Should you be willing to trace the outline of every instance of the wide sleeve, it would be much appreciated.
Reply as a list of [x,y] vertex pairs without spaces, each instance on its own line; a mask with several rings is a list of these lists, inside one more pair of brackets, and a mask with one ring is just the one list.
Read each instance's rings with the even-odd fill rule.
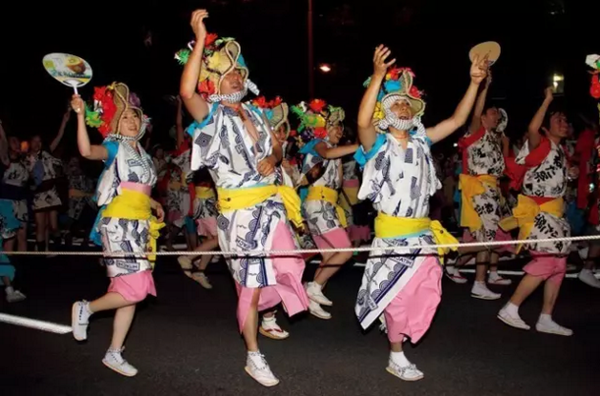
[[196,121],[187,128],[187,132],[192,138],[192,142],[191,169],[194,171],[204,167],[215,170],[218,165],[219,156],[222,140],[227,132],[218,126],[223,125],[223,117],[222,106],[217,103],[209,104],[210,108],[208,116],[201,122]]

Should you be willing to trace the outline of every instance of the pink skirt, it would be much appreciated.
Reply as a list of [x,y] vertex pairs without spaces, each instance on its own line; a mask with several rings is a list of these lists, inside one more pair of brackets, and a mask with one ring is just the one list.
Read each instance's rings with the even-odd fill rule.
[[141,302],[146,298],[148,294],[155,296],[157,295],[154,280],[151,271],[143,271],[133,274],[111,278],[110,284],[108,288],[108,293],[118,293],[126,300],[133,303]]
[[197,233],[199,236],[210,237],[217,237],[217,222],[216,218],[212,217],[202,218],[196,221],[197,225]]
[[[277,285],[261,288],[258,306],[260,312],[274,307],[280,303],[288,315],[292,316],[303,311],[307,310],[309,301],[302,283],[302,277],[305,266],[304,260],[299,256],[293,256],[277,257],[271,258],[277,282]],[[253,294],[255,289],[242,286],[236,283],[238,299],[237,315],[240,333],[242,331],[251,305]],[[290,229],[285,222],[280,222],[276,229],[270,250],[292,250],[296,248]]]
[[354,242],[355,241],[369,241],[371,238],[371,232],[370,227],[366,226],[352,225],[348,227],[348,235],[350,240]]
[[318,249],[348,248],[352,247],[348,234],[344,229],[340,228],[336,228],[326,233],[321,235],[313,235],[312,237]]
[[417,343],[428,330],[441,300],[441,287],[442,269],[436,257],[427,257],[407,284],[385,308],[384,313],[389,341],[393,343],[403,342],[405,336],[410,338],[412,343]]

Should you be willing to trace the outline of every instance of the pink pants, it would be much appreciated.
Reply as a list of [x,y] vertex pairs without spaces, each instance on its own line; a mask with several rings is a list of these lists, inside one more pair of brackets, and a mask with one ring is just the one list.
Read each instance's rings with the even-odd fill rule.
[[199,236],[212,237],[216,237],[218,233],[217,228],[217,221],[215,217],[207,217],[209,218],[204,218],[196,220],[197,226],[197,233]]
[[340,228],[336,228],[326,233],[321,235],[313,235],[312,237],[318,249],[346,248],[352,247],[348,234],[344,229]]
[[407,284],[385,308],[384,313],[389,341],[393,343],[403,342],[405,336],[410,338],[412,343],[417,343],[429,328],[441,299],[441,287],[442,269],[436,257],[427,257],[420,267]]
[[530,251],[531,255],[535,258],[524,267],[524,271],[528,274],[536,277],[540,277],[545,280],[555,283],[560,286],[566,274],[566,257],[554,256],[550,254],[536,251]]
[[[300,312],[307,310],[309,301],[302,283],[302,277],[305,267],[305,263],[300,256],[282,256],[266,259],[271,260],[276,277],[277,284],[273,286],[268,286],[260,289],[260,295],[258,305],[258,312],[272,308],[281,303],[288,315],[292,316]],[[242,332],[248,314],[250,310],[253,294],[256,289],[244,287],[236,283],[236,287],[238,294],[238,300],[237,315],[240,332]],[[285,222],[280,222],[276,229],[271,248],[273,250],[292,250],[296,248],[291,232]]]
[[156,296],[157,294],[152,272],[148,270],[134,274],[121,276],[112,278],[108,290],[109,294],[111,292],[120,294],[123,298],[129,302],[136,303],[143,301],[147,296],[149,294]]
[[371,236],[371,231],[369,227],[367,226],[362,226],[352,225],[348,227],[348,235],[350,240],[353,241],[369,241]]

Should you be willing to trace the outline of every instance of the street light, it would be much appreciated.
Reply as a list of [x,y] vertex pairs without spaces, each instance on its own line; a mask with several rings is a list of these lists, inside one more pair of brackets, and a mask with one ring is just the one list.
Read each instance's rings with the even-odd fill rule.
[[556,93],[561,94],[564,92],[564,76],[561,74],[555,73],[552,78],[553,85],[555,94]]
[[324,64],[320,64],[319,69],[324,73],[329,73],[332,69],[330,65],[326,63],[322,63]]

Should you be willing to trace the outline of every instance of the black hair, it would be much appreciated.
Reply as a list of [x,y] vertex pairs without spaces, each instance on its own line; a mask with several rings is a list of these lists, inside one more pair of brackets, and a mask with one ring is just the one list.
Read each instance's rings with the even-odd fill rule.
[[496,103],[492,102],[489,102],[485,104],[485,105],[482,112],[482,115],[486,115],[489,109],[495,109],[499,110],[500,108]]

